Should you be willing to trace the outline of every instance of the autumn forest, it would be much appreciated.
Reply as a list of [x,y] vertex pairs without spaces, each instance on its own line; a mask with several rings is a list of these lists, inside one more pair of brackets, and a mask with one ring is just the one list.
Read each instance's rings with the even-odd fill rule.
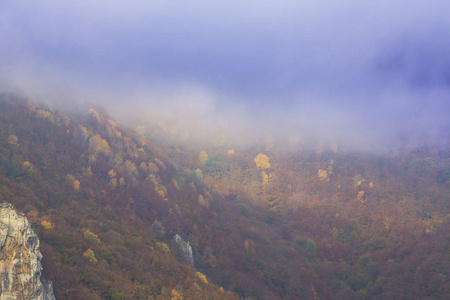
[[276,137],[268,136],[255,145],[245,148],[234,147],[224,136],[216,136],[209,144],[195,145],[185,144],[163,129],[140,124],[121,124],[100,107],[87,107],[76,112],[61,110],[11,94],[1,94],[0,99],[0,200],[11,204],[26,215],[39,237],[44,275],[52,281],[56,299],[396,299],[449,299],[450,291],[450,153],[448,147],[429,145],[397,149],[384,153],[341,151],[337,143],[310,149],[286,150]]

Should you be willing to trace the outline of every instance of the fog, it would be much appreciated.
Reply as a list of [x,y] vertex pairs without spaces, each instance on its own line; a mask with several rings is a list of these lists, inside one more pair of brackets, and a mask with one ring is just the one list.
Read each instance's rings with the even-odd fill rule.
[[225,136],[230,145],[250,145],[271,136],[290,147],[338,144],[342,150],[384,150],[401,145],[413,146],[425,142],[447,146],[450,141],[450,23],[446,1],[304,1],[171,1],[164,3],[153,1],[91,1],[84,3],[71,3],[49,0],[45,1],[0,1],[0,90],[22,93],[33,99],[65,107],[91,103],[102,105],[118,120],[133,125],[157,126],[185,141],[198,142],[212,141],[216,136]]

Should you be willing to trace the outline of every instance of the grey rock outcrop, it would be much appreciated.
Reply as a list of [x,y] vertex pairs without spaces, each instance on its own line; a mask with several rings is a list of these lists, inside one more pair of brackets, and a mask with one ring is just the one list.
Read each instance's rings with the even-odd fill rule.
[[185,242],[177,233],[174,237],[174,240],[177,246],[178,246],[182,253],[184,261],[192,266],[194,265],[194,262],[192,248],[189,243],[190,242]]
[[39,240],[31,225],[25,216],[14,209],[11,204],[4,203],[0,205],[0,300],[23,299],[51,300],[55,299],[51,283],[46,283],[42,277],[42,267],[41,263],[42,255],[39,248]]

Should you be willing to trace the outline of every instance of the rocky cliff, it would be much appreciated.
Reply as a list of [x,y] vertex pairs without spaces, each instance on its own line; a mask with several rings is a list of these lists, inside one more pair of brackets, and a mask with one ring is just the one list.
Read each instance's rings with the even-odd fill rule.
[[177,233],[174,237],[174,240],[176,244],[179,248],[181,250],[184,261],[192,266],[194,266],[194,262],[192,248],[189,243],[190,242],[185,242]]
[[48,300],[55,299],[51,283],[46,283],[42,277],[41,253],[39,247],[39,240],[26,217],[14,209],[11,204],[4,203],[0,205],[0,300],[13,299],[31,299]]

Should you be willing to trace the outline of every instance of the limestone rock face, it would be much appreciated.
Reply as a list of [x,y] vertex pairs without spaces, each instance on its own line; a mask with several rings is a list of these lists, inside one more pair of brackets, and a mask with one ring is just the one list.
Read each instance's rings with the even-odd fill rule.
[[0,300],[13,299],[29,299],[50,300],[55,299],[51,283],[45,283],[42,277],[42,267],[41,263],[42,255],[39,248],[39,240],[26,217],[14,209],[11,204],[4,203],[0,205]]
[[194,262],[192,248],[189,243],[190,242],[185,242],[177,233],[174,237],[174,240],[176,244],[182,252],[184,261],[192,266],[194,266]]

